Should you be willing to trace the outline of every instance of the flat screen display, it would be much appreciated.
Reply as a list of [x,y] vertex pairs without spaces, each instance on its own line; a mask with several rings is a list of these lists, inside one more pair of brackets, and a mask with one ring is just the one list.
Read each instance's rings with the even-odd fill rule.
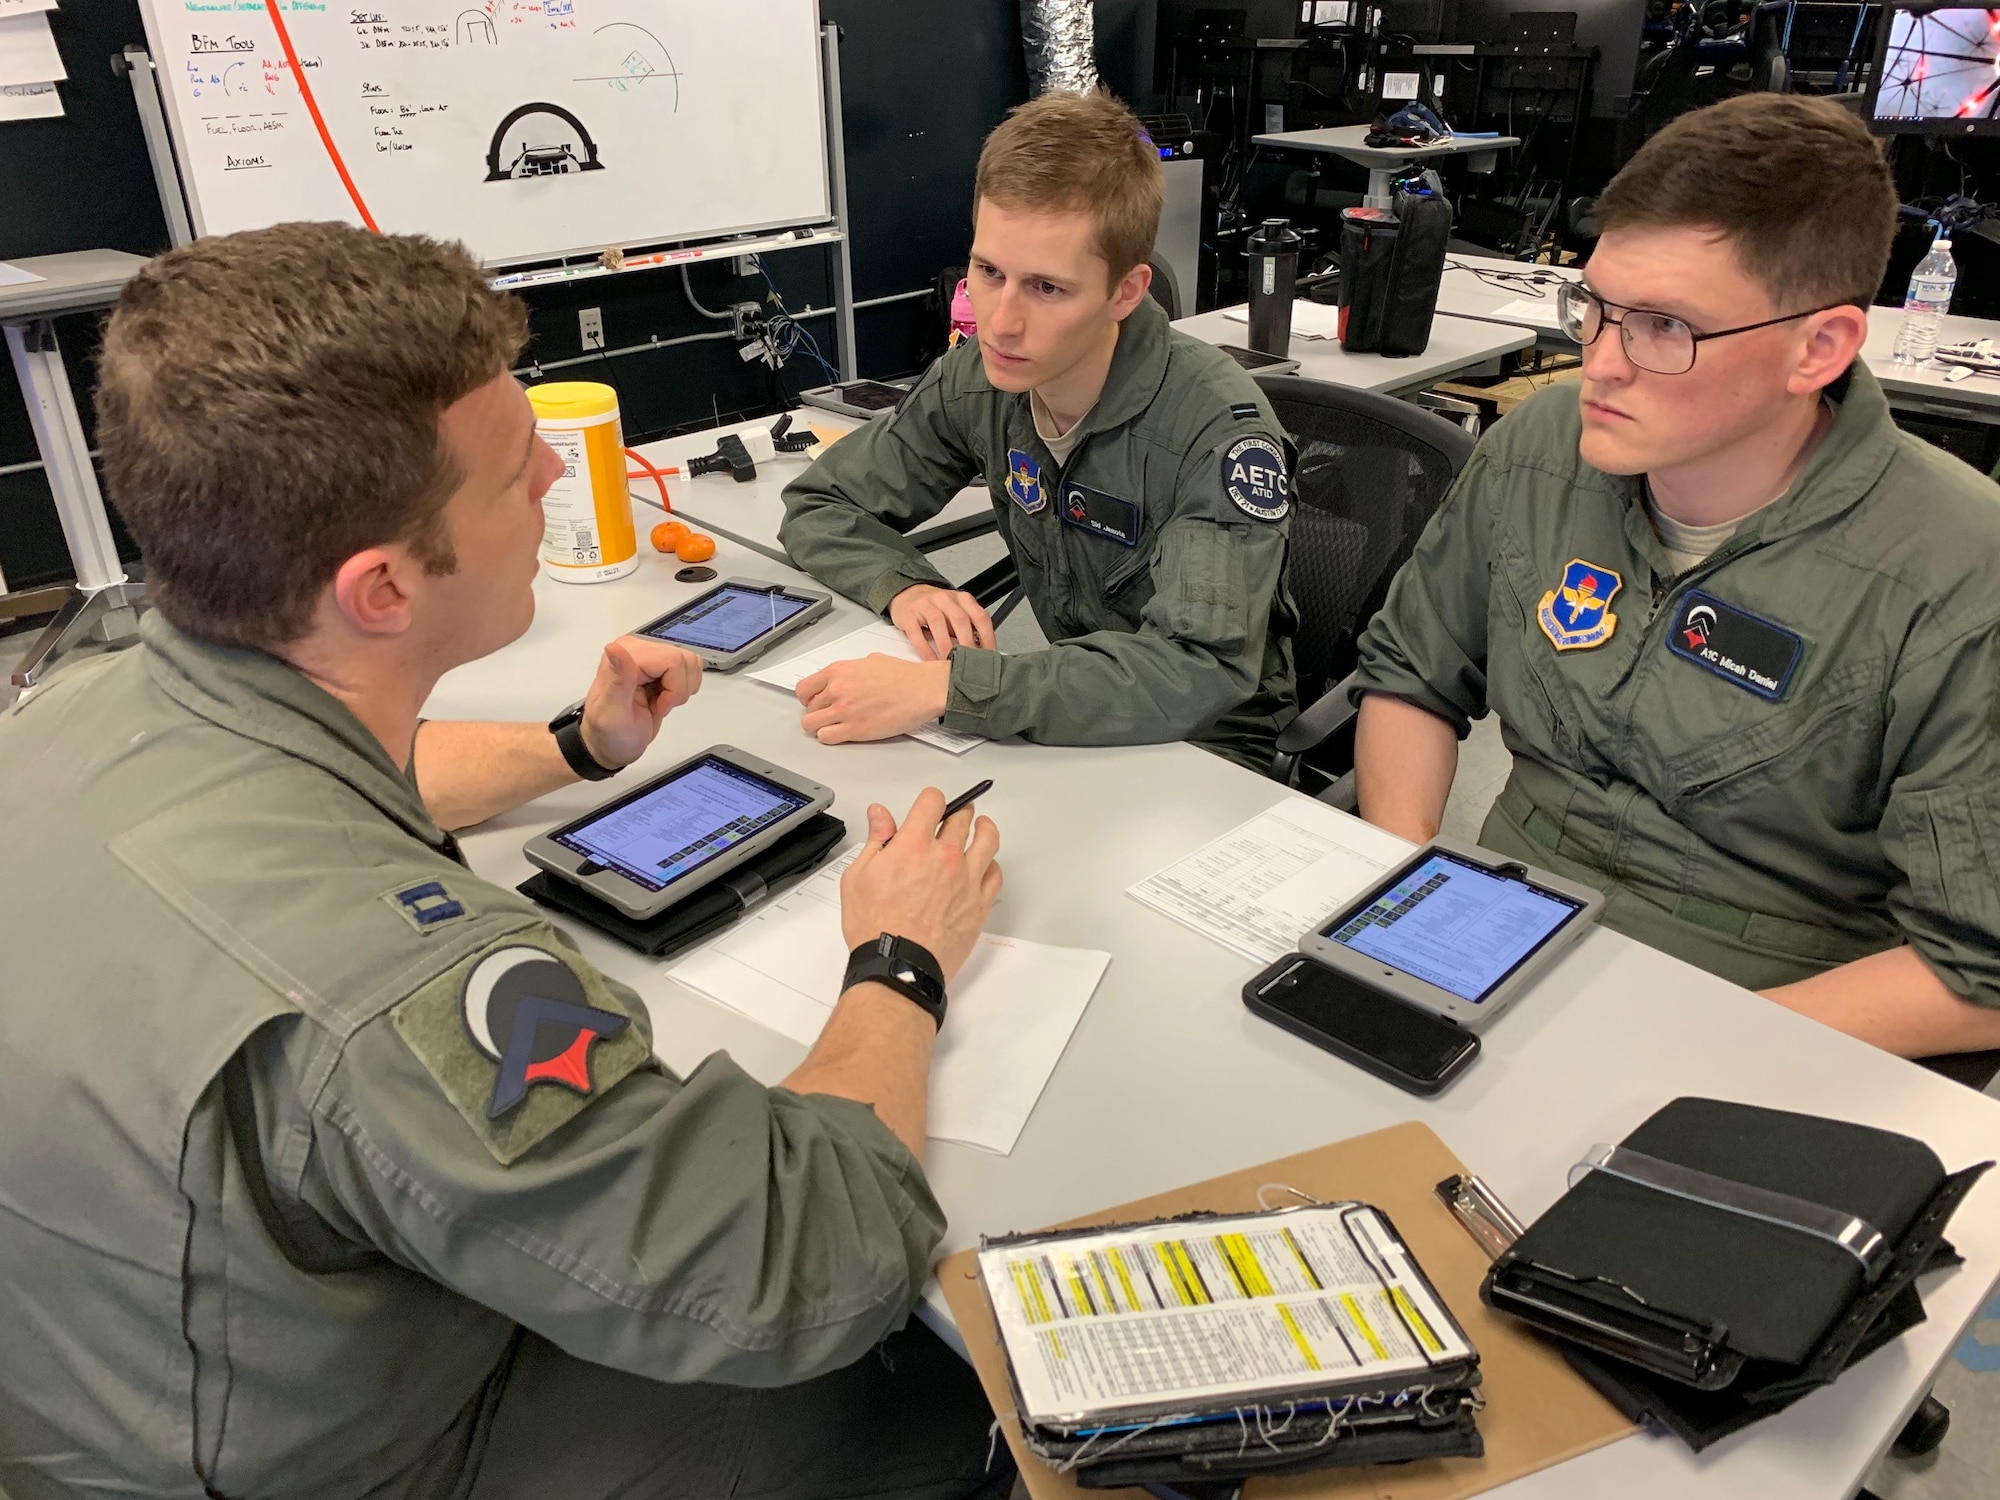
[[1331,941],[1422,980],[1471,1003],[1479,1003],[1581,909],[1581,904],[1514,879],[1504,878],[1442,852],[1436,852],[1377,893],[1364,907],[1322,934]]
[[1883,24],[1887,27],[1871,101],[1870,118],[1876,131],[1905,132],[1932,129],[1945,133],[1975,131],[1980,123],[2000,121],[2000,9],[1946,8],[1922,13],[1900,9],[1888,9]]
[[727,585],[702,598],[687,609],[643,631],[648,636],[685,646],[724,652],[739,651],[791,617],[810,607],[814,600],[793,597],[780,591],[753,590]]
[[550,835],[554,842],[614,870],[655,893],[809,804],[809,798],[718,758],[707,755],[665,783]]

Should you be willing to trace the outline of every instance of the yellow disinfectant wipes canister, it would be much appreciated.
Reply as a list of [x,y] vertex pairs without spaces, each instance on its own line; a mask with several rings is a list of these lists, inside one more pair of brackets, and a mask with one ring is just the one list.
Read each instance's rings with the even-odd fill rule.
[[542,500],[546,527],[540,557],[551,578],[574,583],[594,583],[622,577],[638,567],[638,550],[626,477],[626,467],[616,390],[605,384],[588,382],[553,382],[527,387],[539,434],[565,466]]

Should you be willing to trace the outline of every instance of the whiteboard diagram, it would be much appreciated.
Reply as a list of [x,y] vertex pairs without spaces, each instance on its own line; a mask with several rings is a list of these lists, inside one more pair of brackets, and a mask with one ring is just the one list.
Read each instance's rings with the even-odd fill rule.
[[335,219],[462,240],[490,265],[824,221],[831,218],[816,0],[387,0],[336,6],[293,0],[219,8],[214,0],[140,0],[197,233],[225,232],[295,219]]

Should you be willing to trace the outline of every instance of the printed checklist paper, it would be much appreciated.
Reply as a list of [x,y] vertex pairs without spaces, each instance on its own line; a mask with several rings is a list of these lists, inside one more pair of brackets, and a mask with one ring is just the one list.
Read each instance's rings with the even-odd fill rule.
[[1470,1358],[1473,1350],[1386,1220],[1371,1206],[1349,1203],[1226,1218],[1181,1220],[1080,1235],[1051,1236],[990,1246],[977,1259],[1029,1425],[1060,1426],[1139,1413],[1284,1399],[1285,1393],[1383,1390],[1418,1384],[1431,1366]]
[[1413,847],[1400,838],[1321,803],[1292,796],[1127,890],[1129,896],[1262,965],[1294,950],[1300,937],[1366,890],[1373,881],[1408,856]]
[[[882,654],[913,663],[920,659],[901,631],[888,623],[874,622],[818,648],[748,674],[751,679],[791,692],[801,681],[833,663]],[[985,741],[979,736],[949,730],[938,724],[926,724],[909,732],[910,737],[955,755],[961,755]]]
[[[1011,1152],[1111,959],[1106,952],[1058,947],[983,933],[966,965],[950,986],[949,1009],[932,1064],[928,1134],[1004,1154]],[[701,993],[800,1043],[813,1044],[837,1002],[848,952],[839,921],[839,878],[854,856],[850,853],[690,956],[673,969],[674,977]]]

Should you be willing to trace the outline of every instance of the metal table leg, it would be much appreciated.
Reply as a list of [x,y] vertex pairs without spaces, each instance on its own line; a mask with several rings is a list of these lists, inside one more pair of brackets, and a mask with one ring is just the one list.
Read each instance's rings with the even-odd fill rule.
[[129,637],[136,628],[135,609],[144,600],[144,583],[129,578],[119,559],[51,319],[43,318],[5,325],[4,331],[76,574],[75,590],[14,673],[13,682],[22,689],[33,687],[63,654],[88,640],[113,641]]

